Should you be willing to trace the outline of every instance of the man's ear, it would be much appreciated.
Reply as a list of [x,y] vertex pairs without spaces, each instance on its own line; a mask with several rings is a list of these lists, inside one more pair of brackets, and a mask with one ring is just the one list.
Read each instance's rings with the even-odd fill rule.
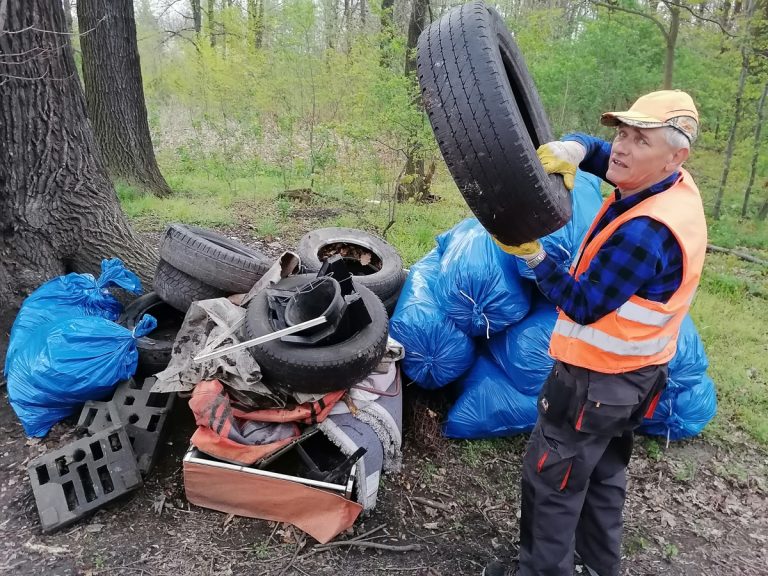
[[688,148],[680,148],[673,154],[670,160],[667,165],[667,169],[679,169],[684,162],[688,159],[690,151]]

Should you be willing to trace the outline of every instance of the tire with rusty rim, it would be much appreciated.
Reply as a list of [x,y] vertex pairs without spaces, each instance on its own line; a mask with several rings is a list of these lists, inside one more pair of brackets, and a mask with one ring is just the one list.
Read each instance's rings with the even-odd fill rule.
[[364,231],[355,229],[334,227],[315,230],[303,236],[298,243],[297,251],[306,272],[317,272],[325,259],[336,254],[342,256],[350,271],[355,277],[357,283],[369,289],[383,301],[394,295],[402,286],[406,276],[403,270],[402,258],[392,246],[380,237]]

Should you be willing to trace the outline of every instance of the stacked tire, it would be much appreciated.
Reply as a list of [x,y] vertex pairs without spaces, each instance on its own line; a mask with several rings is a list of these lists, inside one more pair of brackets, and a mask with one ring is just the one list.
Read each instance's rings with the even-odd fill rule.
[[164,232],[160,242],[160,260],[155,274],[154,290],[161,299],[180,311],[187,312],[191,302],[248,292],[270,267],[268,258],[258,251],[210,230],[173,223]]
[[164,231],[159,248],[161,258],[156,270],[154,281],[154,291],[134,300],[125,310],[119,322],[131,330],[145,313],[151,313],[158,321],[158,328],[150,334],[137,340],[139,359],[138,372],[145,377],[165,370],[170,361],[173,343],[186,313],[192,302],[247,292],[271,265],[266,256],[255,250],[210,230],[173,223]]
[[336,254],[340,255],[355,278],[356,284],[367,288],[381,300],[388,314],[392,315],[406,277],[401,257],[393,247],[380,237],[357,229],[333,227],[314,230],[301,238],[296,249],[306,273],[319,271],[325,259]]

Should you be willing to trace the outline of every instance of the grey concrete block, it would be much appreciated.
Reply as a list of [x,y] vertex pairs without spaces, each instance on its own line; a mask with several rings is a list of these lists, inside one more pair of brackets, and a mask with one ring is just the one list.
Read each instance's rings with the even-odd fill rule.
[[72,523],[109,502],[143,485],[141,476],[126,429],[119,427],[111,427],[71,443],[57,450],[41,455],[29,464],[28,471],[43,531],[47,533]]
[[130,379],[120,383],[114,392],[113,399],[108,402],[87,402],[82,410],[78,426],[92,434],[107,427],[112,426],[112,422],[118,422],[124,426],[128,434],[142,474],[146,475],[154,465],[167,417],[173,405],[175,393],[155,393],[149,392],[157,379],[152,377],[144,379]]

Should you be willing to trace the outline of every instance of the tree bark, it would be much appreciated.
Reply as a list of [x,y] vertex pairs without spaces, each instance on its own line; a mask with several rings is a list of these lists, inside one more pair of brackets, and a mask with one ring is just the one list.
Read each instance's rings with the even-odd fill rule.
[[102,165],[87,116],[84,95],[76,70],[61,2],[46,0],[0,1],[0,84],[0,175],[0,309],[13,310],[24,296],[50,278],[72,270],[97,272],[102,258],[118,256],[147,282],[151,279],[157,259],[155,251],[132,232],[121,210],[113,187]]
[[78,0],[77,5],[80,30],[89,32],[81,36],[83,78],[88,113],[104,164],[113,181],[124,181],[159,196],[171,195],[171,190],[160,172],[154,153],[147,118],[137,44],[133,0]]
[[263,20],[264,0],[248,0],[247,5],[247,12],[249,25],[249,29],[254,49],[258,50],[262,47],[263,41]]
[[72,34],[74,30],[73,25],[72,9],[70,0],[63,0],[63,6],[66,26],[66,30]]
[[763,221],[768,217],[768,179],[764,186],[766,189],[766,198],[759,212],[758,216],[758,220]]
[[741,115],[742,101],[746,79],[749,68],[749,61],[745,49],[742,47],[742,65],[736,97],[735,102],[734,118],[729,135],[725,156],[724,167],[718,191],[716,197],[713,213],[714,220],[719,220],[721,213],[722,200],[726,183],[729,173],[735,142],[737,130]]
[[209,37],[210,46],[215,48],[216,44],[216,39],[214,22],[215,10],[215,0],[207,0],[207,15],[206,24],[207,30]]
[[389,66],[391,62],[389,55],[391,48],[391,44],[395,36],[394,21],[394,0],[382,0],[381,6],[380,25],[380,45],[381,53],[380,64],[384,67]]
[[762,126],[765,120],[765,103],[768,92],[768,83],[767,81],[758,104],[757,117],[757,122],[755,131],[752,160],[749,179],[747,187],[745,191],[741,214],[742,218],[747,217],[748,206],[752,188],[754,183],[757,169],[757,163],[761,146],[761,134]]
[[202,17],[201,0],[190,0],[193,17],[194,28],[196,36],[199,38],[202,30]]
[[676,42],[678,37],[680,22],[680,9],[673,6],[668,6],[670,13],[670,21],[669,28],[666,35],[666,50],[664,74],[663,84],[663,88],[667,90],[672,89],[674,70]]
[[408,76],[416,71],[416,47],[419,36],[425,27],[428,21],[428,12],[429,0],[413,0],[413,5],[409,21],[406,51],[405,72]]

